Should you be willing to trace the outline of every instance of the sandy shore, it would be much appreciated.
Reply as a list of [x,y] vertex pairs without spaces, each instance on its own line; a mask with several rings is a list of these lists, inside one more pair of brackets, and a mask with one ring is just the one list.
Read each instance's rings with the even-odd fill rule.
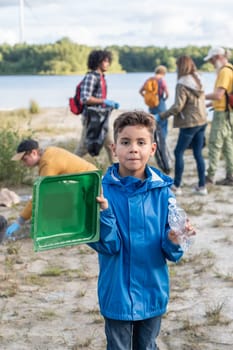
[[[30,223],[24,227],[22,233],[28,237],[12,242],[6,242],[0,246],[0,350],[55,350],[105,349],[104,323],[99,311],[96,290],[98,271],[97,255],[89,247],[82,245],[35,253],[33,249],[33,243],[29,237]],[[185,165],[183,194],[177,201],[187,212],[193,225],[198,229],[195,242],[179,264],[169,264],[171,280],[171,293],[168,311],[164,316],[159,341],[160,350],[233,350],[233,300],[232,296],[233,280],[233,262],[232,258],[233,236],[233,187],[209,186],[209,194],[205,197],[191,195],[192,186],[197,182],[196,170],[191,151],[185,153]],[[34,131],[34,135],[43,145],[52,144],[62,144],[69,140],[69,147],[75,147],[80,134],[81,126],[80,117],[71,115],[67,109],[44,109],[39,115],[33,116],[29,127]],[[25,204],[22,202],[16,206],[9,208],[2,207],[1,212],[10,222],[16,218],[20,208]],[[172,152],[177,133],[169,125],[169,147]],[[24,186],[17,189],[11,188],[21,195],[31,193],[31,188]],[[220,161],[217,179],[224,175],[223,161]],[[27,128],[29,124],[25,123],[20,127]],[[116,116],[112,114],[111,123]],[[203,150],[207,157],[207,148]]]

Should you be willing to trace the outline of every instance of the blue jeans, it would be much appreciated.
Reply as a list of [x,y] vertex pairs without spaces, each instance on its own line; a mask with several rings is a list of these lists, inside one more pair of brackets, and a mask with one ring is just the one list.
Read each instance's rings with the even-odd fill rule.
[[159,333],[161,324],[161,316],[156,317],[139,321],[128,321],[114,320],[105,318],[105,330],[107,341],[107,350],[158,350],[158,347],[156,345],[155,340]]
[[163,139],[164,137],[164,142],[166,138],[168,133],[168,120],[166,119],[162,120],[161,118],[160,120],[159,114],[160,112],[164,112],[166,109],[166,104],[164,99],[162,98],[160,98],[160,101],[158,106],[153,108],[149,108],[149,112],[154,115],[157,123],[160,127],[162,134]]
[[198,185],[200,187],[205,186],[205,164],[204,159],[202,155],[202,149],[204,144],[204,140],[206,124],[202,126],[198,126],[189,128],[181,128],[179,134],[177,144],[174,152],[175,156],[175,174],[174,183],[176,187],[180,187],[184,168],[184,163],[183,156],[186,149],[191,145],[192,147],[193,153],[196,163],[198,176],[199,180]]

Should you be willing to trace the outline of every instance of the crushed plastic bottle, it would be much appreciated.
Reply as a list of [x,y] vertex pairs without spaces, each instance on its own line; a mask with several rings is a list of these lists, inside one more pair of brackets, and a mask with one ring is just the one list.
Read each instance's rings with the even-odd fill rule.
[[181,247],[184,252],[188,250],[193,242],[193,240],[189,235],[188,237],[187,232],[185,228],[187,217],[186,213],[185,212],[182,208],[177,205],[176,200],[175,198],[169,198],[168,215],[168,221],[171,229],[175,231],[178,235],[179,243]]

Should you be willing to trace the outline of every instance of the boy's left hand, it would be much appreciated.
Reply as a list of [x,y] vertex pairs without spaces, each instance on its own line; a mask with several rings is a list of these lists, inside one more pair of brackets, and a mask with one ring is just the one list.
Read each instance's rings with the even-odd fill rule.
[[175,244],[179,244],[180,240],[179,237],[181,234],[186,236],[189,237],[196,235],[196,232],[194,228],[191,224],[189,220],[187,218],[185,228],[183,232],[181,233],[173,231],[174,230],[169,231],[168,236],[169,240],[173,243]]
[[170,232],[169,230],[168,236],[169,240],[174,244],[179,244],[179,233],[176,232],[172,230]]

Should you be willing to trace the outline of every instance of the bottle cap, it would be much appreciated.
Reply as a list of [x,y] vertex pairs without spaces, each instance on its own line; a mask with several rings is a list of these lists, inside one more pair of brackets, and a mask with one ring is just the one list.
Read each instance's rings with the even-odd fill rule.
[[176,205],[176,199],[174,197],[170,197],[168,200],[168,203],[171,205]]

